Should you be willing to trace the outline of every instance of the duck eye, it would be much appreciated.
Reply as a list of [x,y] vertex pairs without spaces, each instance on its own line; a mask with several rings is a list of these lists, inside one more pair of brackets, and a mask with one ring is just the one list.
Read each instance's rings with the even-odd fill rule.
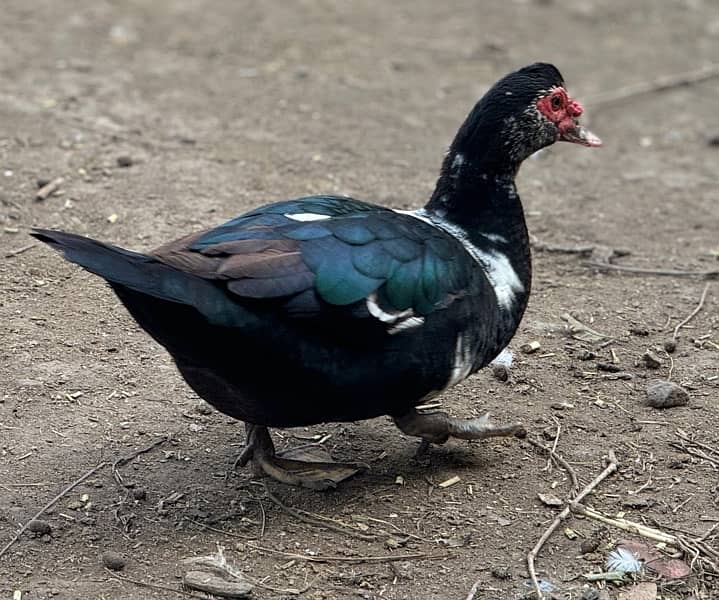
[[562,105],[562,100],[560,96],[556,95],[551,98],[551,105],[552,109],[556,111],[560,109]]

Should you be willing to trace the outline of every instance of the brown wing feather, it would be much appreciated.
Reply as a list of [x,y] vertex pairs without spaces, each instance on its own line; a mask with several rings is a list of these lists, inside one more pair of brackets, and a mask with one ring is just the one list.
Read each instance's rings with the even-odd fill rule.
[[199,232],[168,243],[158,248],[151,253],[156,259],[177,269],[208,279],[227,280],[229,291],[240,296],[257,298],[262,297],[276,297],[295,294],[312,286],[314,275],[303,262],[298,241],[285,239],[276,240],[256,239],[239,240],[219,243],[205,248],[201,251],[190,249],[194,242],[207,232]]

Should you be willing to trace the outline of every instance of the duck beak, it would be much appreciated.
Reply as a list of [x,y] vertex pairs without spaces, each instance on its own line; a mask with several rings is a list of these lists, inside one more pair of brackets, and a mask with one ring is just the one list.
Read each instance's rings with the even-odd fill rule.
[[589,147],[598,147],[602,146],[602,142],[600,138],[587,129],[580,125],[575,120],[572,125],[560,132],[559,140],[582,145]]

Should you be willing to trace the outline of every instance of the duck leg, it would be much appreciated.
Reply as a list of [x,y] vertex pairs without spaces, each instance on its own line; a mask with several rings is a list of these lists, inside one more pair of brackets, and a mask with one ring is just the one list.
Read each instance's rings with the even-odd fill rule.
[[361,470],[359,466],[332,462],[320,462],[309,452],[301,448],[285,453],[304,460],[291,459],[278,456],[267,427],[253,424],[246,423],[246,445],[236,462],[237,465],[244,466],[250,461],[256,469],[283,483],[318,490],[333,488],[341,482],[357,473]]
[[423,439],[422,447],[426,448],[427,443],[443,444],[451,437],[463,439],[482,439],[490,437],[515,436],[520,438],[526,436],[526,430],[523,425],[516,423],[501,425],[494,424],[490,421],[489,413],[477,418],[469,419],[459,419],[451,417],[442,411],[428,414],[421,414],[413,409],[406,414],[393,419],[395,423],[401,431],[408,435],[417,436]]

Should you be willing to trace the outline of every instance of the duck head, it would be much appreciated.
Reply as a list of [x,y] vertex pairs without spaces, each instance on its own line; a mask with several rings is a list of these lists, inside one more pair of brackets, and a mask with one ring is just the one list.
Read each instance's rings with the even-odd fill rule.
[[579,124],[579,118],[584,111],[582,105],[567,93],[562,75],[556,67],[547,63],[535,63],[507,75],[498,81],[477,103],[461,127],[450,149],[450,155],[460,154],[473,160],[475,166],[488,174],[514,173],[524,159],[537,151],[558,141],[565,141],[589,147],[601,146],[601,139]]

